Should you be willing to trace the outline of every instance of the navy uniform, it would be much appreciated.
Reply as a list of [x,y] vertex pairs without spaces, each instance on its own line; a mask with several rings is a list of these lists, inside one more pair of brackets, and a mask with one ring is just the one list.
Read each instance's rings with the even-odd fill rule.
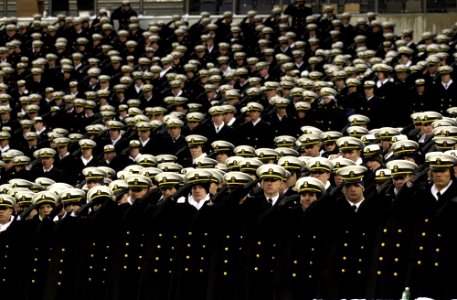
[[326,225],[322,218],[326,201],[321,196],[325,191],[325,186],[319,179],[311,177],[302,177],[296,183],[295,188],[300,196],[303,193],[312,193],[316,195],[318,200],[310,204],[307,208],[303,208],[298,204],[300,201],[299,195],[294,201],[298,203],[295,204],[295,226],[285,232],[285,234],[289,234],[284,255],[285,260],[282,266],[281,280],[285,281],[284,289],[281,294],[281,299],[314,299],[318,297],[318,286],[325,257],[324,252],[326,242],[325,231]]
[[[11,215],[9,219],[4,224],[0,225],[0,254],[2,258],[0,262],[0,290],[2,297],[6,297],[12,299],[23,299],[23,279],[24,263],[26,256],[26,247],[23,224],[17,220],[15,216]],[[12,215],[13,207],[16,203],[15,199],[10,195],[2,194],[0,196],[0,210],[9,210]]]
[[[169,294],[170,282],[172,277],[176,259],[176,253],[179,239],[182,238],[182,233],[176,225],[179,224],[175,210],[176,201],[186,190],[182,189],[173,196],[166,198],[162,196],[155,205],[148,207],[145,213],[145,250],[148,255],[145,256],[140,281],[138,299],[167,299]],[[183,177],[179,174],[168,172],[163,172],[155,175],[154,180],[158,185],[160,190],[171,188],[178,188],[183,182]]]
[[179,237],[176,252],[176,260],[172,275],[171,282],[169,299],[177,300],[186,299],[191,295],[197,299],[206,299],[207,290],[208,273],[209,269],[211,217],[214,206],[211,201],[211,195],[209,192],[209,186],[212,176],[211,172],[204,170],[195,170],[185,174],[185,182],[192,186],[198,185],[206,190],[206,196],[198,201],[194,199],[192,195],[186,195],[177,201],[174,211],[177,217],[177,232]]
[[[244,269],[245,292],[244,292],[246,299],[274,299],[277,289],[275,286],[276,274],[278,269],[280,250],[280,246],[284,237],[283,233],[287,224],[279,204],[283,201],[284,195],[278,194],[274,197],[269,198],[263,193],[260,195],[243,202],[240,209],[243,226],[243,241],[242,245],[245,257],[243,269]],[[258,168],[257,175],[262,180],[284,181],[286,177],[286,170],[278,165],[272,164],[265,164]]]
[[426,155],[426,160],[432,170],[432,178],[438,175],[441,179],[439,187],[438,181],[434,184],[426,187],[422,197],[416,198],[419,210],[418,217],[415,223],[412,252],[409,273],[410,277],[406,283],[411,289],[411,297],[427,297],[437,299],[451,299],[457,297],[457,291],[454,283],[457,277],[455,256],[456,246],[456,229],[454,216],[457,210],[455,198],[457,191],[457,182],[452,175],[453,167],[457,162],[454,156],[437,152],[433,152]]
[[113,246],[116,229],[122,211],[122,207],[117,205],[113,199],[113,191],[109,188],[105,186],[96,186],[87,193],[88,206],[92,208],[96,205],[103,205],[96,211],[92,210],[88,215],[78,212],[79,222],[83,236],[81,244],[81,260],[78,269],[78,276],[77,280],[78,292],[77,290],[78,299],[103,299],[106,295],[109,277],[111,273],[113,254]]
[[[361,195],[362,198],[348,200],[344,194],[335,194],[335,198],[333,203],[329,209],[329,213],[328,217],[335,221],[338,226],[334,226],[329,231],[330,249],[320,287],[322,294],[319,296],[328,299],[355,298],[364,298],[366,291],[367,277],[372,250],[376,210],[374,205],[373,198],[366,199]],[[368,170],[364,167],[360,166],[348,166],[339,169],[336,174],[342,177],[346,183],[343,189],[348,187],[352,189],[359,188],[364,190],[362,181],[363,175]]]
[[346,122],[346,118],[344,112],[342,108],[338,106],[335,100],[336,91],[331,88],[322,88],[321,91],[322,99],[323,97],[322,103],[320,103],[313,115],[315,118],[318,127],[322,130],[326,131],[335,130],[339,130],[345,126]]
[[[32,235],[30,255],[28,259],[25,276],[25,285],[26,299],[34,299],[39,300],[43,299],[43,296],[46,282],[50,256],[52,247],[52,234],[55,224],[51,218],[47,216],[43,218],[36,214],[31,221],[27,221],[27,226],[30,226],[30,234]],[[54,193],[44,193],[39,195],[37,194],[33,196],[32,201],[35,209],[39,210],[40,206],[44,204],[49,204],[53,209],[55,206],[58,199],[57,195]]]
[[238,214],[240,207],[240,203],[257,183],[246,173],[232,171],[224,174],[224,181],[228,188],[226,191],[221,192],[215,197],[214,201],[216,205],[213,211],[212,231],[214,234],[211,240],[211,250],[208,280],[208,288],[207,299],[217,300],[234,299],[241,297],[241,293],[243,289],[242,274],[243,251],[242,242],[244,237],[242,231],[242,224],[231,216]]
[[[272,146],[272,142],[273,138],[270,124],[265,121],[261,119],[255,125],[252,121],[243,124],[240,128],[240,132],[243,132],[243,136],[240,139],[240,144],[250,145],[255,148],[269,147]],[[247,106],[248,113],[257,112],[263,112],[263,106],[259,104],[254,102],[250,102]]]
[[[44,299],[76,299],[77,292],[78,288],[76,284],[77,280],[77,269],[79,265],[80,257],[80,246],[81,238],[78,226],[78,220],[74,217],[69,212],[65,212],[62,218],[57,222],[52,235],[53,239],[46,284],[44,294]],[[64,207],[69,204],[80,205],[85,194],[84,190],[73,188],[59,190],[59,198]],[[48,193],[48,191],[40,192],[41,193]],[[46,195],[43,197],[51,197]]]
[[[127,209],[121,218],[119,226],[119,231],[114,251],[115,264],[112,268],[112,274],[111,281],[108,285],[108,297],[111,299],[137,299],[138,288],[140,279],[144,256],[144,246],[143,215],[149,204],[145,197],[141,199],[136,199]],[[147,177],[140,175],[132,175],[126,178],[127,183],[130,190],[134,189],[147,190],[152,184],[151,180]]]
[[[455,106],[457,102],[456,94],[457,94],[457,84],[450,79],[446,84],[444,81],[438,82],[435,84],[435,88],[436,96],[439,100],[439,106],[436,110],[442,114],[445,114],[446,110],[451,107]],[[439,75],[440,73],[441,78],[449,76],[450,77],[453,72],[453,68],[449,66],[442,66],[438,68]]]
[[[379,192],[378,197],[381,218],[379,226],[377,230],[372,263],[372,268],[370,272],[370,280],[367,298],[375,298],[390,299],[398,297],[406,287],[407,270],[411,247],[414,225],[415,208],[417,207],[414,203],[418,196],[417,192],[422,190],[414,187],[411,182],[403,185],[400,191],[397,191],[395,186],[391,184]],[[407,176],[413,176],[413,172],[417,169],[417,165],[412,162],[404,160],[394,160],[389,162],[386,166],[390,171],[392,178]]]

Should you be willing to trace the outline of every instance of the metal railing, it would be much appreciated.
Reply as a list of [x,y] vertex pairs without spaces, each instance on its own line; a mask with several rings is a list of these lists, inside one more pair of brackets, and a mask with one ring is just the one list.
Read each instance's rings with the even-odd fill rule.
[[[230,11],[237,15],[241,15],[250,10],[255,10],[260,14],[269,14],[274,7],[285,7],[290,4],[294,0],[165,0],[131,0],[132,9],[136,11],[139,15],[151,15],[155,16],[176,14],[195,15],[199,15],[201,11],[207,11],[213,14],[217,15],[221,14],[225,11]],[[334,5],[338,14],[347,11],[354,13],[365,13],[369,11],[381,13],[403,13],[436,12],[457,11],[457,0],[366,0],[353,1],[351,0],[343,0],[323,1],[317,0],[315,1],[305,1],[312,9],[314,13],[321,13],[323,5],[328,4]],[[120,1],[114,0],[37,0],[38,6],[43,11],[38,11],[38,13],[46,12],[49,16],[54,16],[59,13],[63,13],[69,15],[76,15],[82,12],[88,13],[95,16],[100,8],[105,8],[112,11],[118,7]],[[17,0],[0,0],[0,6],[3,11],[3,16],[16,16],[16,12]]]

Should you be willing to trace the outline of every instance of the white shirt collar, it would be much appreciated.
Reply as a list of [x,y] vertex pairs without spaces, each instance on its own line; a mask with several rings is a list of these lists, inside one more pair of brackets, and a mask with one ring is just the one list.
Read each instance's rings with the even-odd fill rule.
[[356,163],[355,161],[356,165],[362,165],[363,164],[363,160],[360,156],[356,161]]
[[198,159],[204,157],[208,156],[207,155],[206,153],[202,153],[201,155],[193,159],[193,162]]
[[254,122],[253,120],[252,122],[253,126],[256,126],[261,120],[261,118],[258,119],[258,120]]
[[268,202],[268,199],[272,199],[272,206],[274,206],[277,201],[278,200],[280,195],[279,196],[279,192],[276,196],[270,197],[268,197],[265,193],[264,195]]
[[140,139],[139,139],[142,145],[143,148],[149,141],[150,139],[149,137],[148,139],[144,141]]
[[357,203],[353,203],[347,200],[346,200],[351,207],[353,207],[354,204],[356,206],[356,210],[355,211],[357,212],[360,206],[365,199],[363,198],[362,200]]
[[10,218],[10,221],[2,225],[0,223],[0,232],[2,232],[6,231],[11,224],[13,222],[14,218],[12,215]]
[[217,126],[216,124],[213,124],[216,131],[217,131],[217,128],[219,128],[219,132],[224,126],[224,122],[222,122],[221,125]]
[[231,126],[235,123],[236,119],[234,116],[227,124],[229,126]]
[[116,139],[115,140],[111,140],[113,146],[114,145],[122,138],[122,135],[118,135],[120,136]]
[[443,87],[446,89],[453,83],[453,81],[451,78],[450,81],[447,83],[442,82]]
[[54,166],[52,164],[51,167],[48,169],[43,168],[43,172],[48,172],[52,170]]
[[193,200],[195,199],[191,196],[193,195],[189,195],[188,199],[188,203],[193,206],[198,210],[200,210],[204,205],[204,204],[210,200],[210,194],[207,194],[204,199],[203,199],[199,201]]
[[0,148],[0,152],[4,152],[10,149],[10,147],[11,146],[7,145],[6,146],[2,148],[1,146]]
[[87,160],[82,156],[81,155],[81,159],[84,165],[86,166],[93,158],[93,156],[92,156],[88,159]]
[[325,190],[328,190],[331,186],[330,181],[327,181],[325,185]]
[[[434,184],[431,189],[431,192],[434,197],[437,201],[439,200],[437,195],[438,191],[436,188],[435,184]],[[453,181],[451,180],[448,185],[439,191],[441,195],[443,195],[451,185]]]

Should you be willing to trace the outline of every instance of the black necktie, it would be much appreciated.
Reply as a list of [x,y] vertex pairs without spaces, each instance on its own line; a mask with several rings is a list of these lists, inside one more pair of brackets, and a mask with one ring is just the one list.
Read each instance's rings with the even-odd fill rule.
[[352,205],[352,208],[355,213],[357,212],[357,205]]
[[273,200],[270,198],[267,199],[267,200],[270,205],[272,206],[273,204]]
[[437,196],[438,201],[442,195],[440,192],[436,192],[438,193],[436,194]]

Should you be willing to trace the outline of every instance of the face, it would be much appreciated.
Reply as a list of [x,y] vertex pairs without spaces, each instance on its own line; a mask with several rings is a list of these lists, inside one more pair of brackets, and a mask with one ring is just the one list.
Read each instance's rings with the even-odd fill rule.
[[255,121],[259,119],[260,117],[260,112],[258,111],[252,111],[250,112],[249,113],[250,119],[253,121]]
[[109,130],[110,138],[114,140],[118,138],[120,135],[120,134],[119,130],[115,129],[114,130],[112,129]]
[[53,209],[53,207],[49,204],[43,204],[39,207],[38,212],[40,217],[42,218],[47,215],[50,214]]
[[135,200],[141,199],[145,196],[148,190],[148,189],[140,187],[135,187],[133,188],[129,188],[129,194],[132,201],[137,201]]
[[162,195],[164,198],[168,198],[175,194],[176,192],[176,188],[173,186],[163,186],[165,187],[161,187],[161,191]]
[[169,135],[173,138],[177,138],[180,134],[181,132],[181,128],[177,127],[171,127],[173,128],[169,128],[168,131]]
[[411,174],[406,174],[408,175],[399,175],[393,176],[392,180],[394,185],[398,192],[399,191],[400,191],[404,184],[411,181],[413,177]]
[[316,193],[309,192],[305,192],[305,193],[300,194],[300,203],[303,210],[306,210],[313,202],[317,201],[317,197]]
[[297,173],[291,173],[291,176],[288,178],[286,183],[288,187],[292,187],[295,186],[297,179]]
[[216,157],[217,162],[220,163],[225,163],[225,162],[228,157],[227,153],[221,152],[222,153],[218,153]]
[[356,183],[349,183],[351,184],[347,184],[344,186],[342,191],[345,196],[347,200],[353,203],[357,203],[361,201],[363,198],[363,188]]
[[360,156],[360,150],[352,149],[348,150],[346,150],[342,151],[342,157],[348,159],[352,160],[352,161],[356,162]]
[[66,213],[71,213],[79,209],[80,206],[76,204],[70,203],[72,204],[69,204],[65,205],[64,209]]
[[427,135],[431,135],[433,130],[433,128],[431,124],[431,123],[429,124],[423,124],[422,129],[423,129],[423,133]]
[[343,180],[341,176],[335,175],[334,178],[334,184],[337,186],[341,186],[339,185],[343,184]]
[[45,157],[47,158],[42,158],[41,162],[42,162],[43,167],[47,169],[51,167],[53,165],[54,159],[49,157]]
[[89,190],[93,188],[94,187],[99,186],[101,185],[99,181],[95,180],[89,180],[85,183],[87,183],[87,186]]
[[391,145],[390,140],[382,140],[381,143],[381,147],[383,151],[385,151],[389,149]]
[[451,174],[449,169],[443,170],[445,169],[438,169],[440,170],[436,170],[432,171],[432,180],[438,190],[440,190],[445,187],[450,183],[451,179]]
[[143,131],[139,131],[139,136],[141,140],[146,140],[148,139],[150,135],[150,131],[148,129],[147,131],[141,130]]
[[381,166],[379,162],[372,160],[368,160],[370,161],[367,161],[366,165],[371,171],[375,171],[376,170]]
[[334,151],[336,147],[336,143],[332,142],[329,142],[324,144],[325,150],[326,152],[330,153]]
[[264,192],[267,196],[274,196],[278,194],[282,189],[284,184],[280,179],[274,178],[265,178],[267,179],[263,179],[261,183],[261,186]]
[[328,181],[330,177],[330,174],[331,173],[320,170],[318,171],[312,171],[310,174],[310,176],[318,179],[323,183],[326,184]]
[[320,148],[319,144],[314,144],[310,145],[305,145],[304,148],[304,152],[306,156],[315,157],[319,156],[319,152]]
[[84,148],[83,147],[82,152],[83,157],[87,158],[91,156],[92,154],[92,149],[90,148]]
[[192,158],[196,158],[203,154],[202,148],[199,146],[194,146],[190,148],[189,147]]
[[192,189],[191,193],[194,200],[199,201],[203,200],[206,197],[207,193],[203,186],[199,185],[194,185],[193,187],[192,185]]
[[11,216],[13,212],[13,209],[11,208],[4,207],[0,207],[0,224],[4,224],[10,221]]
[[220,125],[223,123],[223,115],[213,115],[212,117],[212,121],[215,123],[213,124]]

